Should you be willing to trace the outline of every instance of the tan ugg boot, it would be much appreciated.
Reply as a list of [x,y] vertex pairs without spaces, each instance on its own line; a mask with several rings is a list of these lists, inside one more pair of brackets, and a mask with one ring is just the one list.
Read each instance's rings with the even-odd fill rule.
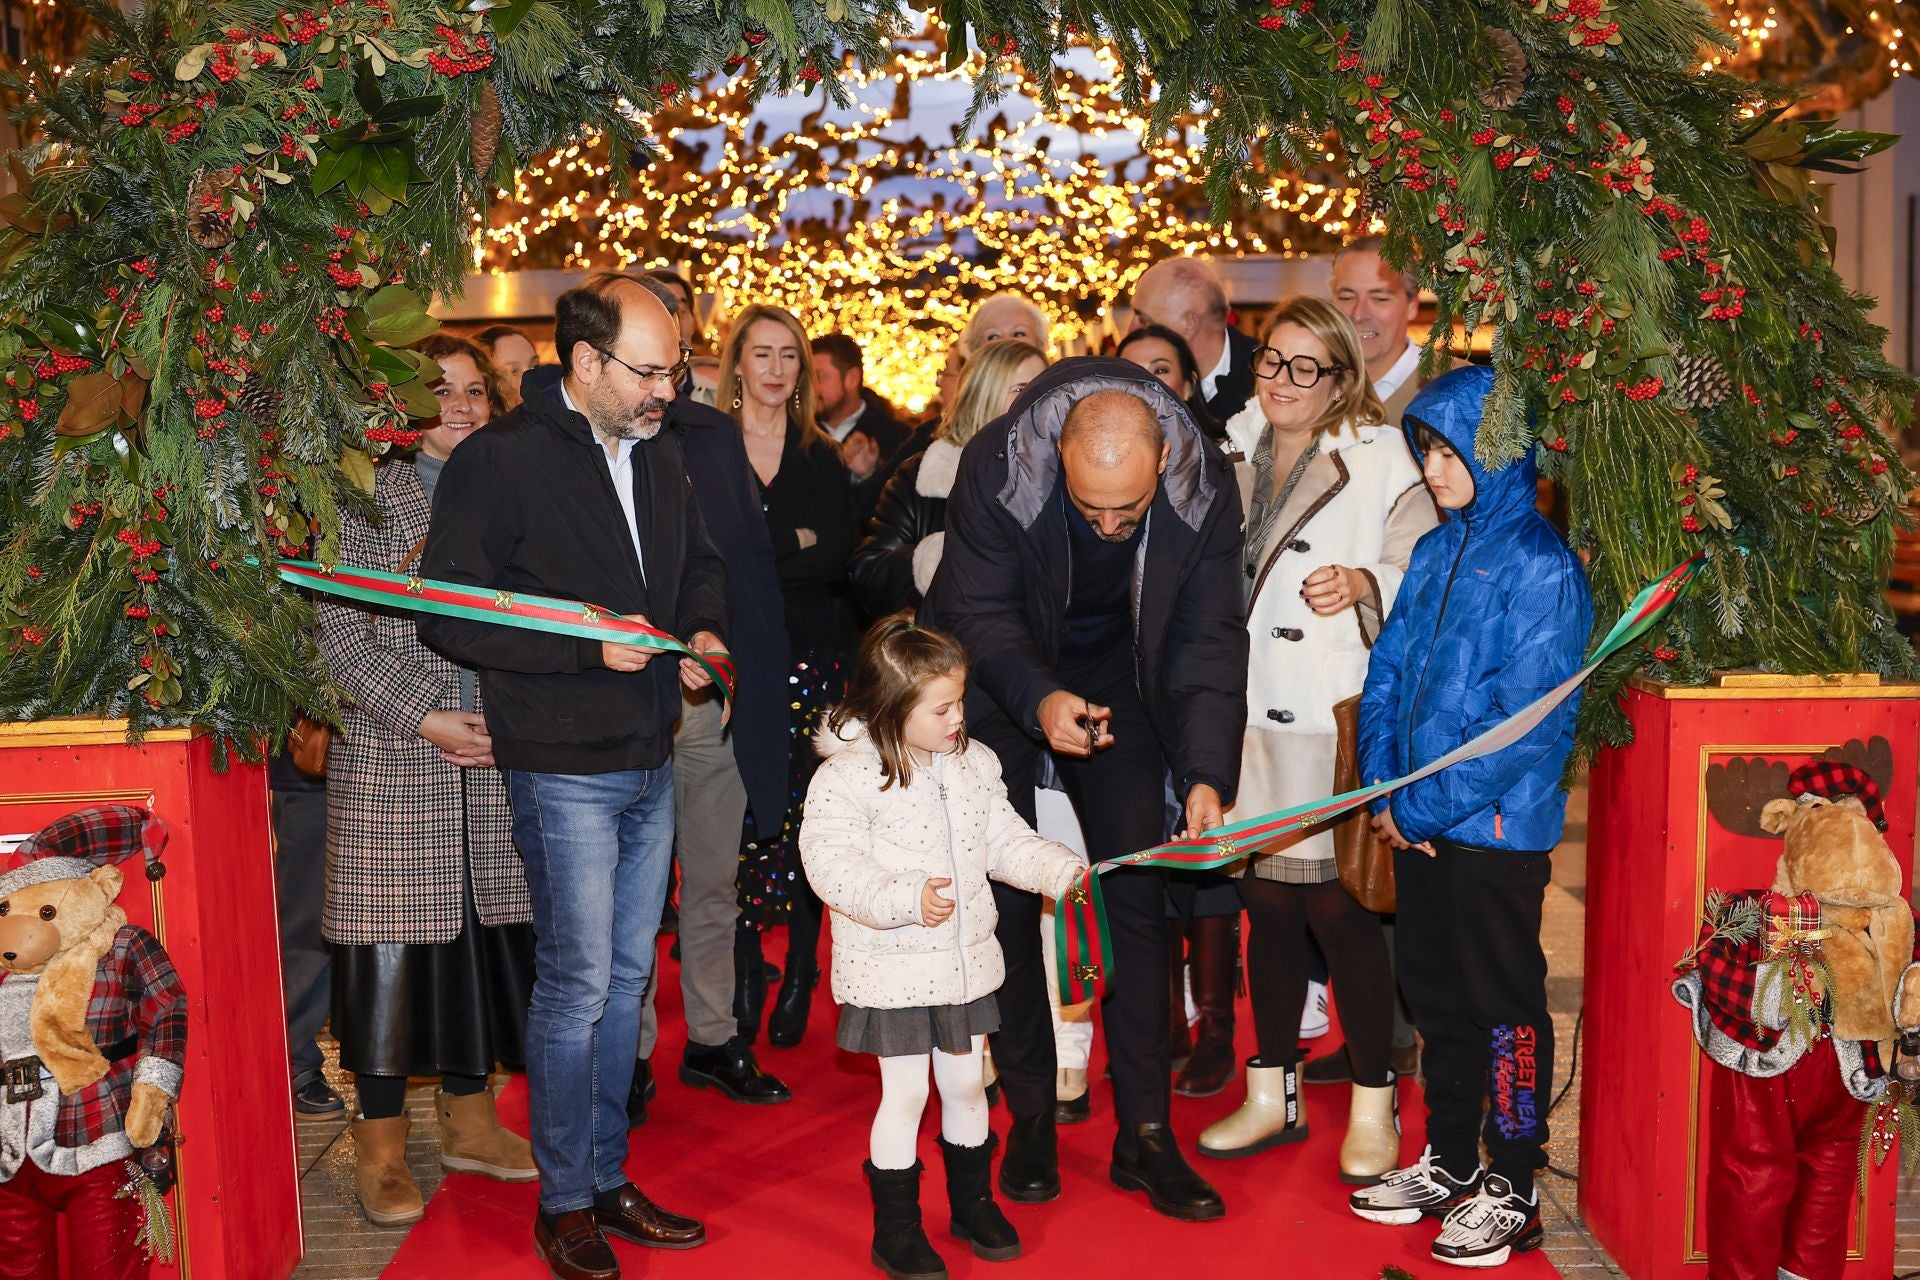
[[1200,1154],[1226,1159],[1248,1157],[1276,1146],[1305,1140],[1309,1135],[1304,1098],[1300,1093],[1298,1065],[1264,1067],[1256,1057],[1246,1064],[1247,1099],[1242,1107],[1202,1131],[1197,1145]]
[[417,1222],[425,1215],[422,1195],[407,1166],[405,1152],[411,1119],[405,1115],[378,1119],[354,1118],[350,1124],[356,1155],[356,1190],[365,1217],[376,1226],[399,1226]]
[[1378,1182],[1399,1166],[1400,1136],[1395,1085],[1374,1088],[1353,1085],[1348,1127],[1340,1153],[1341,1180],[1351,1184],[1370,1185]]
[[540,1176],[528,1140],[501,1127],[490,1088],[471,1095],[455,1096],[438,1089],[434,1098],[442,1132],[441,1163],[448,1170],[477,1173],[506,1182],[534,1181]]

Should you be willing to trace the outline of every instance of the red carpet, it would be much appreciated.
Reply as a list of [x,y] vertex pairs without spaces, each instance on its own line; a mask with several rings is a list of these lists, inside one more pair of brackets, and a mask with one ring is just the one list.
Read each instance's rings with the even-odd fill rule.
[[[663,948],[662,1032],[654,1060],[661,1081],[648,1124],[634,1132],[629,1169],[636,1183],[664,1206],[705,1221],[710,1243],[682,1254],[613,1242],[629,1277],[769,1275],[791,1278],[879,1276],[868,1261],[872,1211],[860,1169],[879,1083],[873,1059],[839,1052],[831,1044],[837,1010],[822,983],[806,1041],[795,1050],[761,1048],[761,1062],[790,1085],[796,1100],[777,1107],[747,1107],[681,1084],[675,1074],[684,1038],[676,965]],[[1310,1141],[1237,1162],[1191,1157],[1227,1200],[1227,1218],[1208,1224],[1179,1224],[1151,1212],[1143,1194],[1121,1193],[1106,1178],[1113,1119],[1110,1089],[1098,1079],[1105,1052],[1096,1035],[1092,1120],[1060,1129],[1064,1196],[1046,1206],[1006,1206],[1026,1250],[1014,1263],[984,1263],[947,1235],[943,1179],[936,1147],[937,1101],[929,1106],[920,1154],[929,1165],[922,1196],[930,1237],[956,1279],[1016,1280],[1020,1277],[1173,1275],[1201,1279],[1282,1274],[1309,1280],[1374,1280],[1389,1263],[1426,1280],[1471,1274],[1433,1261],[1426,1252],[1438,1226],[1380,1227],[1352,1217],[1336,1169],[1346,1104],[1346,1087],[1309,1087]],[[450,1173],[385,1275],[398,1280],[499,1280],[545,1275],[530,1246],[537,1188]],[[1212,1099],[1174,1099],[1173,1123],[1189,1154],[1200,1129],[1240,1105],[1239,1082]],[[1405,1153],[1416,1156],[1424,1142],[1417,1089],[1405,1092]],[[525,1082],[516,1079],[500,1099],[509,1126],[525,1133]],[[1498,1270],[1514,1280],[1558,1275],[1538,1251]],[[1243,1055],[1252,1050],[1244,1000],[1239,1006]],[[995,1108],[995,1128],[1004,1132],[1005,1107]]]

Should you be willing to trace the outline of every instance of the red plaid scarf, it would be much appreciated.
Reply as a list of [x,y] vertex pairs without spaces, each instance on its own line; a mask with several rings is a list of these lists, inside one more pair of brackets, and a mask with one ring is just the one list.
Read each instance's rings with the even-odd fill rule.
[[1751,890],[1726,896],[1727,907],[1749,900],[1759,903],[1765,924],[1748,940],[1712,939],[1713,921],[1703,921],[1692,965],[1702,978],[1702,1005],[1714,1027],[1742,1045],[1764,1052],[1773,1049],[1782,1031],[1760,1026],[1753,1021],[1758,966],[1774,955],[1783,931],[1811,930],[1820,928],[1820,905],[1811,892],[1790,896],[1767,890]]

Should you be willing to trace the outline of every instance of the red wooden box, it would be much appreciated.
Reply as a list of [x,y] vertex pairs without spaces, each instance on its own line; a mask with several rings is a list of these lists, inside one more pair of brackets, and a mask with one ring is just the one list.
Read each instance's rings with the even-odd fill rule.
[[179,1184],[171,1195],[181,1246],[176,1266],[151,1268],[157,1280],[285,1280],[301,1257],[302,1238],[265,770],[235,763],[225,774],[214,772],[212,741],[183,730],[151,733],[140,747],[129,746],[121,721],[69,721],[0,725],[0,834],[22,836],[75,809],[107,802],[151,805],[169,827],[165,878],[150,883],[130,864],[120,902],[131,922],[150,928],[167,948],[189,994],[188,1059],[176,1117]]
[[[1911,895],[1920,750],[1920,684],[1874,684],[1870,676],[1811,681],[1785,677],[1728,676],[1722,687],[1682,688],[1636,680],[1624,697],[1636,738],[1629,748],[1601,753],[1591,777],[1579,1207],[1588,1226],[1633,1280],[1675,1280],[1704,1277],[1711,1243],[1707,1238],[1704,1191],[1712,1154],[1707,1144],[1712,1075],[1670,990],[1674,963],[1694,945],[1706,891],[1769,886],[1781,842],[1729,831],[1708,809],[1708,772],[1734,759],[1778,760],[1796,765],[1846,743],[1885,739],[1893,760],[1885,797],[1889,843],[1905,868]],[[1848,1280],[1883,1280],[1892,1272],[1896,1156],[1872,1177],[1850,1232]]]

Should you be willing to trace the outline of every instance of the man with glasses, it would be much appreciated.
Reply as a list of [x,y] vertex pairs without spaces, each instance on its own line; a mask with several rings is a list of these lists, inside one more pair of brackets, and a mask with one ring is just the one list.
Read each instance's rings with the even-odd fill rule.
[[1176,257],[1157,262],[1140,277],[1131,294],[1132,325],[1138,327],[1156,323],[1178,333],[1188,344],[1202,373],[1201,392],[1215,421],[1225,422],[1242,409],[1251,397],[1254,387],[1250,361],[1256,342],[1229,323],[1229,304],[1218,274],[1206,261],[1189,257]]
[[[682,688],[704,688],[711,680],[691,658],[677,662],[637,647],[431,616],[420,621],[421,639],[452,659],[477,668],[496,760],[505,777],[532,898],[538,950],[527,1032],[531,1135],[542,1178],[534,1248],[558,1280],[614,1280],[620,1273],[606,1234],[660,1247],[687,1248],[705,1241],[702,1224],[661,1210],[626,1178],[627,1100],[675,831],[671,748]],[[689,359],[672,316],[643,286],[623,276],[599,276],[558,299],[555,337],[563,375],[556,396],[532,396],[461,449],[443,472],[422,565],[424,575],[508,593],[525,592],[592,602],[684,638],[699,652],[721,652],[729,618],[726,572],[705,531],[686,476],[679,436],[661,431]]]

